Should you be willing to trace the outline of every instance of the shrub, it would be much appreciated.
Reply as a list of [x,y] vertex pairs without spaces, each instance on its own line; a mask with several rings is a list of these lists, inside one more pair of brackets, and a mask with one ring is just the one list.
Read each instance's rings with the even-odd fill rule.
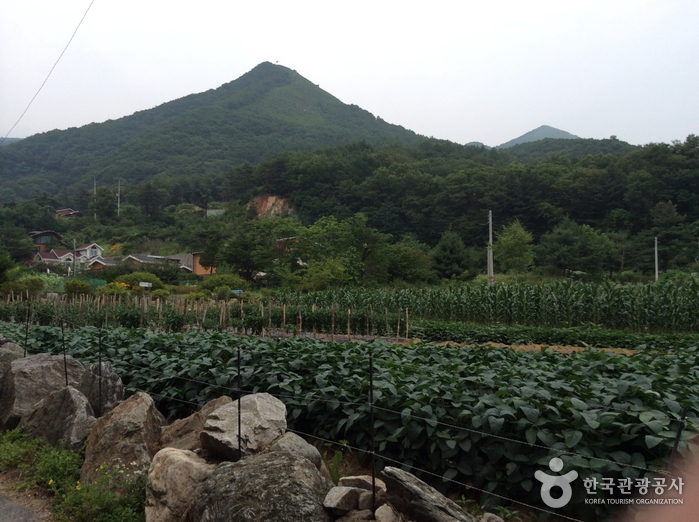
[[84,281],[77,279],[72,279],[65,282],[64,289],[65,287],[65,293],[71,298],[80,295],[93,295],[93,290],[92,286],[88,283]]
[[162,289],[164,286],[163,282],[154,274],[146,272],[133,272],[133,273],[120,276],[114,281],[118,282],[125,283],[132,288],[139,288],[139,282],[147,282],[152,283],[152,290]]
[[207,298],[207,294],[204,292],[194,292],[186,295],[185,298],[189,301],[194,301],[203,299]]
[[222,300],[226,300],[232,298],[231,289],[229,286],[222,285],[224,286],[218,286],[213,289],[213,293],[217,299]]
[[151,294],[152,298],[155,299],[162,299],[164,300],[168,298],[171,294],[169,290],[165,289],[157,289],[159,290],[154,290]]
[[226,286],[230,289],[236,289],[247,290],[249,284],[236,275],[232,274],[222,274],[220,275],[214,275],[208,278],[202,283],[198,287],[203,290],[215,291],[216,287]]
[[129,287],[126,283],[122,283],[112,282],[99,288],[97,292],[100,295],[121,295],[128,294]]

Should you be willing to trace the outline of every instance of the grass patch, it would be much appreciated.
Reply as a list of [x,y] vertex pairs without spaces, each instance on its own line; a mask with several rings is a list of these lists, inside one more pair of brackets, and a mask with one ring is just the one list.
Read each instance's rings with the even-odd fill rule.
[[99,479],[91,484],[81,484],[79,478],[84,459],[81,452],[53,447],[44,440],[32,438],[20,429],[0,433],[0,471],[11,469],[23,469],[24,480],[18,484],[18,488],[23,489],[38,485],[54,494],[54,518],[60,522],[145,522],[145,474],[131,478],[124,466],[118,465],[111,468],[101,467]]

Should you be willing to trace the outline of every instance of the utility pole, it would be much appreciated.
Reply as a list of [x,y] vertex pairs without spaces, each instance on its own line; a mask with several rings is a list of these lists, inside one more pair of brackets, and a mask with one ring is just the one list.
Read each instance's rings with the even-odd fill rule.
[[492,211],[489,211],[489,240],[487,252],[487,264],[488,284],[494,283],[494,273],[493,250],[493,238],[492,215]]
[[72,270],[72,277],[76,277],[76,241],[74,237],[73,241],[72,264],[73,265]]
[[658,239],[659,238],[655,237],[655,253],[654,251],[655,259],[655,281],[658,281],[659,277],[658,256]]

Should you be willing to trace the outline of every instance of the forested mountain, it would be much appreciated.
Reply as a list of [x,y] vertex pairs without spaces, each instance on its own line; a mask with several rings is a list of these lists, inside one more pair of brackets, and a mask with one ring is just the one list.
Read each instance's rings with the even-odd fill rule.
[[[121,253],[148,252],[168,254],[203,249],[211,263],[224,263],[250,278],[257,272],[267,273],[275,285],[305,285],[306,277],[324,275],[340,284],[386,284],[392,281],[423,282],[443,278],[469,279],[484,270],[488,211],[492,209],[496,233],[495,256],[498,270],[523,272],[534,266],[546,273],[563,274],[580,271],[595,277],[652,274],[654,238],[658,237],[660,270],[699,271],[697,240],[699,236],[699,137],[691,135],[683,142],[650,144],[626,154],[593,154],[570,160],[560,156],[526,165],[514,160],[507,152],[436,140],[376,146],[360,142],[308,152],[279,152],[254,165],[247,164],[231,168],[223,174],[191,179],[162,178],[138,184],[123,184],[119,215],[113,184],[98,186],[95,194],[87,194],[80,208],[87,211],[87,218],[56,218],[53,211],[61,202],[54,196],[0,206],[0,242],[18,261],[34,253],[26,234],[28,230],[55,229],[64,234],[64,240],[112,245]],[[272,195],[286,200],[287,215],[257,219],[255,197]],[[223,215],[207,217],[206,208],[227,209]],[[510,241],[510,253],[499,247]],[[281,241],[292,238],[291,242],[280,248]]]
[[528,132],[517,138],[511,140],[496,147],[500,149],[505,149],[520,144],[547,139],[547,138],[556,139],[578,139],[579,137],[564,131],[552,127],[547,125],[543,125],[535,129]]
[[6,146],[16,142],[21,141],[22,138],[11,138],[7,137],[9,138],[0,138],[0,146]]
[[507,153],[523,163],[532,163],[556,157],[574,160],[586,155],[609,154],[621,156],[642,148],[638,146],[632,145],[612,137],[612,138],[599,140],[595,139],[567,138],[562,139],[550,138],[518,144],[507,148]]
[[99,183],[121,179],[128,183],[138,183],[157,178],[179,178],[220,174],[232,166],[246,162],[255,163],[274,152],[311,150],[363,139],[372,144],[391,142],[415,142],[420,138],[414,133],[396,125],[392,125],[356,106],[345,104],[290,69],[266,62],[259,65],[238,79],[213,90],[187,96],[123,118],[61,131],[57,130],[29,137],[0,150],[0,202],[26,199],[47,193],[56,194],[63,190],[68,196],[91,185],[94,178]]

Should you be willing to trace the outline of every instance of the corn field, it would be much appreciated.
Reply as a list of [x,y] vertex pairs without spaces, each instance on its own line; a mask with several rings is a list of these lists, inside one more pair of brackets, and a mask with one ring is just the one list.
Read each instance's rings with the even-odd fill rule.
[[0,321],[17,322],[45,325],[58,325],[62,322],[73,325],[144,327],[162,331],[176,331],[225,329],[233,332],[258,335],[280,330],[284,333],[314,332],[335,335],[388,335],[408,337],[412,326],[429,321],[442,321],[484,324],[492,323],[560,328],[593,325],[611,329],[658,333],[699,332],[699,283],[678,283],[625,285],[562,282],[538,285],[514,284],[499,284],[488,286],[455,286],[451,288],[375,290],[355,288],[306,293],[282,290],[273,298],[246,297],[229,301],[209,300],[192,301],[175,295],[165,300],[143,297],[121,296],[81,297],[73,300],[61,299],[54,300],[7,298],[0,305]]

